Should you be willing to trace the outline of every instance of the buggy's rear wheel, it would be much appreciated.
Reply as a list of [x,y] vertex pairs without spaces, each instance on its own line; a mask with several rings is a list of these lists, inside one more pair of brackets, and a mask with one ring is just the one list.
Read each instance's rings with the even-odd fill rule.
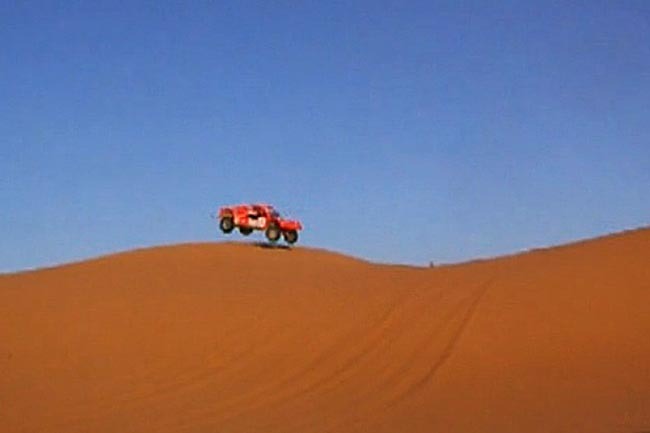
[[284,238],[286,242],[290,244],[294,244],[298,239],[298,232],[294,230],[290,230],[283,233]]
[[220,229],[225,233],[229,233],[233,231],[234,227],[234,222],[232,217],[230,216],[226,216],[220,219]]
[[265,233],[268,240],[272,242],[275,242],[280,238],[281,234],[280,228],[275,224],[272,224],[267,228]]

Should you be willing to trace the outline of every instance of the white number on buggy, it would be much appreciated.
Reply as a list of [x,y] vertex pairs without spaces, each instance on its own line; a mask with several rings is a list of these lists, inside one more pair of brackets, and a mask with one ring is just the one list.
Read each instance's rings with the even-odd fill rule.
[[257,218],[250,218],[248,219],[248,223],[251,227],[262,228],[265,226],[266,222],[266,218],[264,217],[261,217]]

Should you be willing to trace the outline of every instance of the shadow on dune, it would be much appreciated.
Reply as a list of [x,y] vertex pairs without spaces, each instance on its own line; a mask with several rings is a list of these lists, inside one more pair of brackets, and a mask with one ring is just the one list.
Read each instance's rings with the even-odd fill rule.
[[251,245],[254,245],[256,247],[264,249],[281,250],[291,250],[292,248],[291,246],[284,244],[276,244],[268,242],[258,241],[259,242],[255,242]]

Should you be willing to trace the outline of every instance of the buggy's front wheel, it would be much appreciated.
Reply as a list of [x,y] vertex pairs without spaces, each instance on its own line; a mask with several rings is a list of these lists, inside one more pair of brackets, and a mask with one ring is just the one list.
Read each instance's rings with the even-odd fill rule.
[[295,230],[290,230],[283,233],[283,234],[285,241],[289,244],[294,244],[298,239],[298,232]]
[[272,224],[267,228],[265,233],[268,240],[272,242],[276,242],[280,237],[281,236],[281,232],[278,226],[274,224]]

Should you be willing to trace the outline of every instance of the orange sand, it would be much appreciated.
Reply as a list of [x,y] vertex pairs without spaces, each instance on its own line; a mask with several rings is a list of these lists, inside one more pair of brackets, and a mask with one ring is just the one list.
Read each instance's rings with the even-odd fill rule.
[[169,246],[129,252],[56,268],[0,276],[0,432],[511,432],[639,432],[650,429],[650,228],[557,248],[487,261],[430,269],[377,265],[326,252],[301,248],[290,250],[267,249],[245,244],[208,244]]

